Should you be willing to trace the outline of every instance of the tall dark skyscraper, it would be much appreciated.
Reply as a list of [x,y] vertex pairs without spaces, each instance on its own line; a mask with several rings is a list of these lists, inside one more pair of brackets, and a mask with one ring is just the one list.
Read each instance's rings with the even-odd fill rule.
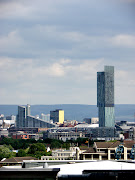
[[114,67],[112,66],[105,66],[103,72],[97,72],[97,104],[98,110],[99,122],[99,126],[102,127],[115,127],[115,123],[114,106]]

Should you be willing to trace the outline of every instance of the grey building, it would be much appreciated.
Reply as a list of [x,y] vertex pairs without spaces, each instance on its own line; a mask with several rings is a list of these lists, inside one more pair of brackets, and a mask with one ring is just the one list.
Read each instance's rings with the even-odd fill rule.
[[51,128],[56,127],[56,125],[49,122],[41,119],[39,118],[37,118],[33,116],[27,116],[26,121],[26,127],[31,128],[37,127],[40,128]]
[[80,137],[83,138],[97,139],[102,140],[112,140],[116,138],[117,138],[117,136],[115,128],[111,127],[92,127],[82,126],[82,127],[77,126],[75,127],[63,127],[51,128],[43,134],[43,139],[49,138],[63,140],[63,141],[70,140],[75,140]]
[[30,110],[30,106],[31,105],[27,104],[26,109],[26,116],[30,116],[31,114]]
[[104,68],[104,72],[97,72],[97,104],[98,110],[99,122],[99,126],[102,127],[115,127],[115,123],[114,106],[114,67],[112,66],[105,66]]
[[26,128],[24,127],[29,128],[50,128],[55,127],[57,126],[53,124],[44,120],[35,117],[30,115],[30,106],[29,103],[26,107],[24,106],[18,106],[18,113],[16,121],[16,127],[19,128]]
[[71,131],[73,132],[69,131],[70,132],[66,131],[64,132],[47,132],[43,133],[43,139],[50,138],[51,139],[55,139],[64,141],[64,142],[68,140],[77,140],[77,138],[85,138],[85,135],[81,132],[75,132]]
[[17,116],[16,123],[17,128],[20,128],[25,127],[26,113],[26,107],[24,106],[18,106],[18,112]]
[[111,127],[98,127],[94,128],[88,128],[86,132],[87,132],[86,135],[86,137],[89,137],[93,139],[98,139],[101,140],[99,139],[104,140],[111,140],[115,138],[116,138],[116,132],[115,128]]
[[43,114],[42,112],[41,117],[41,119],[46,121],[50,122],[50,114]]

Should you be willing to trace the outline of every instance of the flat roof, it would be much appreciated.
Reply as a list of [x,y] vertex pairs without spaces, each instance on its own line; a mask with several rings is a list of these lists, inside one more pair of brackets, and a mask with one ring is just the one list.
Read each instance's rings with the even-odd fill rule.
[[106,160],[107,161],[97,161],[93,162],[79,163],[70,164],[54,165],[50,165],[49,168],[60,168],[60,170],[58,174],[58,176],[67,175],[79,175],[83,174],[83,171],[90,170],[97,171],[101,170],[102,171],[118,171],[125,170],[123,171],[130,170],[134,170],[135,172],[135,161],[131,163],[125,162],[114,161],[110,161]]

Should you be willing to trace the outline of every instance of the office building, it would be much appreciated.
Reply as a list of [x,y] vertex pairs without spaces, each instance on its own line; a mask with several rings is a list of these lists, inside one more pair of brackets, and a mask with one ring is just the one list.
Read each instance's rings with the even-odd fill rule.
[[43,114],[42,112],[41,117],[41,119],[46,121],[50,122],[50,114]]
[[99,123],[99,118],[93,117],[91,118],[85,118],[82,120],[86,123],[91,124],[95,124]]
[[34,127],[39,128],[52,128],[56,127],[56,125],[49,122],[41,119],[39,118],[37,118],[33,116],[27,116],[26,121],[26,127],[31,128],[36,128]]
[[56,123],[57,122],[62,124],[64,121],[64,110],[58,109],[54,110],[56,111],[50,111],[50,120],[53,120],[53,123]]
[[97,72],[97,104],[98,110],[99,122],[99,126],[102,127],[115,127],[115,123],[114,108],[114,67],[112,66],[105,66],[104,68],[104,72]]
[[43,133],[43,139],[49,138],[50,139],[54,139],[61,140],[65,142],[68,140],[77,140],[77,138],[85,138],[85,137],[84,133],[80,132],[67,131],[63,132],[47,132]]
[[51,128],[56,127],[56,125],[49,122],[45,120],[40,119],[39,116],[37,116],[35,117],[30,115],[30,107],[29,103],[26,107],[24,106],[18,106],[18,113],[16,121],[16,127],[19,128],[26,128],[24,127],[29,128]]
[[17,128],[20,128],[25,127],[26,113],[26,107],[24,106],[18,106],[18,112],[17,116],[16,123]]
[[27,104],[26,109],[26,116],[30,116],[31,114],[30,110],[30,106],[31,105]]
[[16,127],[20,128],[25,127],[26,127],[26,117],[30,115],[30,106],[28,103],[27,106],[18,106],[18,114],[16,120]]
[[10,116],[6,116],[6,120],[16,121],[14,120],[16,120],[16,116],[12,115]]

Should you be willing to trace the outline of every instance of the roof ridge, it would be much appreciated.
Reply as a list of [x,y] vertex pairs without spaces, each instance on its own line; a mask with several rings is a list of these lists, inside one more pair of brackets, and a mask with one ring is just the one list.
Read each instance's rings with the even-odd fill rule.
[[110,141],[106,142],[108,145],[108,149],[112,144],[112,142],[108,142]]
[[120,141],[116,141],[114,142],[113,142],[109,148],[118,142]]
[[17,158],[15,157],[12,158],[17,162]]

